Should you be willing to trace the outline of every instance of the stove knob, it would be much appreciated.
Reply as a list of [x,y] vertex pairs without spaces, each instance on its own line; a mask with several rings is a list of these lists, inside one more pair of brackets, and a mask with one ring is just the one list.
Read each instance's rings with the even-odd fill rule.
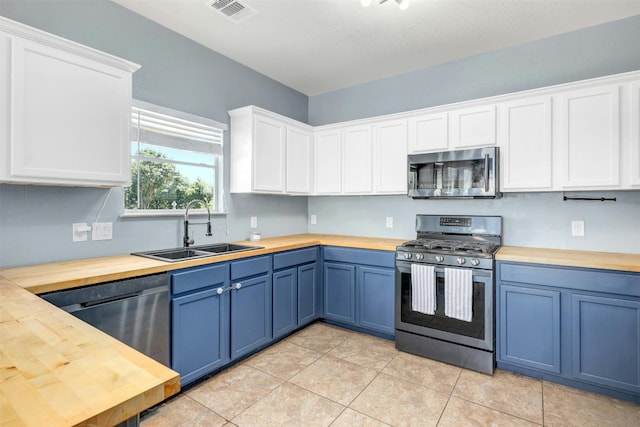
[[410,259],[411,257],[411,253],[403,253],[404,260],[405,259]]
[[439,263],[442,263],[444,260],[444,256],[440,255],[436,255],[435,257],[435,261]]
[[420,253],[417,253],[415,256],[416,259],[418,260],[422,260],[424,259],[424,255]]
[[457,259],[456,260],[459,265],[461,265],[465,264],[466,260],[464,257],[457,257]]
[[475,258],[471,258],[471,260],[470,261],[473,266],[478,266],[480,262],[479,259]]

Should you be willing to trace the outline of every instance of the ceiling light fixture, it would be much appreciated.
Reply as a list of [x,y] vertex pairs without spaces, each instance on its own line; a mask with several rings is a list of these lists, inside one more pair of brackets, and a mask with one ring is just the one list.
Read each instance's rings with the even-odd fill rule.
[[[401,10],[406,10],[409,6],[409,0],[395,0]],[[371,5],[373,1],[374,0],[361,0],[361,2],[362,6],[367,7]],[[389,0],[379,0],[379,4],[383,4]]]

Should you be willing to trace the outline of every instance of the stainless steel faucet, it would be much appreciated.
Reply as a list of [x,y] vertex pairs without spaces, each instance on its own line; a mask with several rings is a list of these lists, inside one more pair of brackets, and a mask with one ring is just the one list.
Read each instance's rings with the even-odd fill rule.
[[208,204],[203,201],[198,199],[194,199],[189,202],[186,207],[184,221],[184,226],[183,247],[187,248],[194,243],[193,239],[189,237],[189,222],[188,218],[189,214],[189,210],[192,205],[196,203],[199,203],[206,208],[208,217],[206,222],[195,222],[191,223],[192,225],[197,224],[206,224],[207,227],[205,236],[212,236],[211,225],[211,219],[210,210]]

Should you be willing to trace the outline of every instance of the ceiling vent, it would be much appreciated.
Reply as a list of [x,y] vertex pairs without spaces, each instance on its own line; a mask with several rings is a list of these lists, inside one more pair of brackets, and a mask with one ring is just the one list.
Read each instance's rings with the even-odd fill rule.
[[240,23],[257,14],[255,10],[237,0],[211,0],[206,3],[208,5],[222,14],[235,23]]

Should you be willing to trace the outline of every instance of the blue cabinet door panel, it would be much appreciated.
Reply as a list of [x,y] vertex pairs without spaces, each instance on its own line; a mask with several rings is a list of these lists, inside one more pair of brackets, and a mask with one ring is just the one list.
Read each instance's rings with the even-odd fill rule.
[[355,266],[326,262],[324,264],[324,277],[323,281],[324,287],[324,313],[326,318],[329,319],[355,325],[356,321],[355,316]]
[[573,294],[572,299],[572,335],[573,376],[580,379],[633,392],[640,393],[640,301],[578,294]]
[[320,283],[318,277],[318,269],[316,263],[311,263],[297,268],[298,283],[297,294],[297,322],[299,326],[312,322],[320,317]]
[[232,289],[231,294],[231,358],[234,359],[250,352],[270,342],[272,337],[272,297],[271,274],[248,279],[238,282],[233,282],[231,286],[241,285],[241,289]]
[[370,329],[390,334],[394,334],[394,320],[395,270],[391,269],[357,266],[358,310],[358,317],[357,321],[358,325]]
[[278,338],[285,335],[294,330],[297,326],[297,289],[298,277],[296,268],[291,268],[273,273],[273,337]]
[[522,286],[499,285],[498,346],[498,360],[514,363],[548,372],[560,373],[560,292],[530,288]]
[[171,367],[181,374],[181,384],[184,385],[189,383],[225,364],[229,361],[229,353],[228,292],[219,296],[214,288],[172,299],[172,360]]

